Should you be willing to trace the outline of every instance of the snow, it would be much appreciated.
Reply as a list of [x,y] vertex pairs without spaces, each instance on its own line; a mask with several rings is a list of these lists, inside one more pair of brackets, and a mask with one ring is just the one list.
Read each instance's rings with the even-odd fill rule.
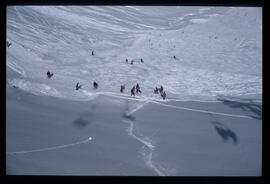
[[[104,6],[7,6],[7,40],[13,44],[6,49],[7,91],[7,167],[10,174],[111,175],[208,176],[256,176],[261,175],[261,136],[262,64],[262,9],[247,7],[224,7]],[[168,98],[164,101],[160,96],[153,94],[153,88],[164,86]],[[135,97],[130,97],[130,89],[138,82],[143,93]],[[52,79],[47,79],[46,73],[49,69],[54,74]],[[100,85],[97,90],[92,89],[92,84],[95,80]],[[74,87],[78,81],[82,85],[82,89],[77,91]],[[124,93],[119,92],[121,84],[127,86]],[[75,169],[73,173],[64,168],[71,166]],[[135,61],[133,65],[126,63],[126,59]],[[93,165],[85,164],[90,159]],[[52,159],[45,158],[47,153]],[[21,145],[16,143],[21,139]],[[77,147],[83,149],[78,152]],[[30,160],[31,154],[35,157]],[[93,50],[95,55],[90,55]],[[141,57],[145,62],[140,62]]]
[[[15,43],[7,51],[7,66],[26,74],[30,75],[33,81],[39,83],[44,81],[44,74],[49,69],[56,74],[54,84],[50,84],[66,98],[77,99],[70,87],[79,81],[85,86],[89,87],[93,80],[100,82],[101,89],[105,91],[117,92],[120,85],[125,82],[127,88],[131,88],[134,83],[138,82],[143,86],[144,94],[151,96],[154,86],[164,85],[167,90],[169,96],[180,98],[198,96],[202,98],[214,100],[218,94],[231,95],[243,95],[249,93],[255,93],[260,94],[262,90],[261,69],[262,58],[260,50],[262,49],[260,11],[255,8],[240,8],[236,9],[224,8],[190,8],[195,13],[188,13],[184,15],[176,9],[172,8],[169,15],[161,8],[160,16],[168,17],[170,29],[163,30],[165,21],[160,18],[163,22],[156,22],[151,19],[144,20],[145,16],[151,13],[153,17],[157,16],[156,8],[139,7],[145,11],[122,7],[44,7],[35,6],[31,7],[8,7],[7,39]],[[126,58],[130,60],[143,58],[145,62],[142,64],[137,62],[132,66],[124,62]],[[91,56],[91,50],[95,50],[96,56]],[[183,12],[189,12],[189,7],[185,7]],[[178,60],[173,60],[172,55],[177,55]],[[124,14],[129,14],[124,18],[119,16]],[[202,10],[204,14],[197,13]],[[14,25],[18,30],[13,30]],[[127,22],[126,17],[130,18]]]
[[[259,113],[260,103],[250,102],[238,102],[224,99],[217,102],[173,101],[161,103],[153,99],[141,101],[124,99],[104,94],[94,98],[90,101],[75,101],[47,96],[38,96],[27,93],[17,88],[7,87],[7,154],[7,173],[14,175],[20,174],[41,175],[81,175],[154,176],[261,176],[262,127],[261,118]],[[204,112],[197,113],[196,109],[204,109]]]

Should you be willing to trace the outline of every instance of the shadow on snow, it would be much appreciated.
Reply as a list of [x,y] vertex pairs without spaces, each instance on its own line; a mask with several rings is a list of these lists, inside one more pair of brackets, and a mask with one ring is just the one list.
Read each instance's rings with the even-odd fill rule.
[[234,132],[223,124],[218,121],[213,115],[214,114],[208,113],[213,119],[214,120],[210,122],[214,127],[219,136],[221,137],[224,143],[227,143],[230,138],[233,141],[234,145],[237,145],[238,141],[238,138],[235,132]]
[[[225,99],[219,98],[218,100],[222,101],[224,105],[226,105],[233,108],[239,108],[246,112],[248,116],[249,116],[256,119],[262,119],[262,106],[261,104],[257,104],[251,100],[247,100],[247,102],[238,102]],[[253,115],[249,114],[252,113]]]
[[97,107],[97,106],[98,105],[94,104],[90,107],[90,111],[82,114],[81,116],[76,119],[72,122],[74,126],[76,126],[80,128],[83,128],[92,123],[94,118],[93,119],[94,115],[94,112]]

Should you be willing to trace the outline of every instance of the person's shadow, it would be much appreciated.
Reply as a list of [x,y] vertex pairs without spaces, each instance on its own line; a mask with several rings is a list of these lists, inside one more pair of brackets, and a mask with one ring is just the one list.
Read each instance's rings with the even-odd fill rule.
[[80,128],[83,128],[92,123],[94,119],[94,113],[97,107],[96,103],[95,105],[94,103],[91,107],[89,112],[86,112],[82,114],[76,119],[73,121],[73,125]]
[[212,114],[208,113],[213,119],[214,120],[210,122],[214,127],[219,136],[221,137],[224,143],[226,143],[231,139],[236,146],[238,142],[238,138],[236,134],[230,129],[223,124],[219,122],[218,121]]

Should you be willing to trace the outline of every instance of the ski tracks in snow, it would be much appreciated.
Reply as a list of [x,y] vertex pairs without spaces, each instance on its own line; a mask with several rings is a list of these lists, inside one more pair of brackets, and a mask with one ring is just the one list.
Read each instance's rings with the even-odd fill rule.
[[157,165],[153,160],[153,154],[155,146],[152,144],[152,140],[150,139],[146,136],[139,135],[139,133],[136,134],[134,130],[134,118],[132,118],[132,114],[133,114],[144,107],[147,104],[153,100],[155,98],[149,98],[144,102],[136,106],[134,109],[130,110],[127,109],[125,113],[124,111],[124,117],[127,117],[123,121],[129,124],[129,126],[127,130],[128,134],[128,135],[137,140],[143,144],[142,148],[141,153],[143,156],[143,158],[147,166],[155,171],[158,175],[159,176],[165,176],[167,175],[161,170],[164,170],[164,168],[161,169],[157,167]]
[[73,143],[67,144],[56,146],[48,147],[39,149],[29,150],[23,151],[11,152],[7,152],[5,153],[9,155],[20,154],[24,154],[36,152],[41,152],[45,151],[56,150],[65,148],[74,146],[82,144],[87,143],[92,140],[92,137],[90,137],[84,140],[80,141],[78,141]]
[[[110,96],[122,99],[132,100],[137,101],[143,101],[145,102],[134,109],[132,111],[128,112],[130,115],[134,113],[140,109],[146,104],[150,102],[153,103],[171,108],[182,110],[193,111],[193,112],[204,113],[209,114],[209,113],[217,115],[225,116],[229,117],[242,118],[253,119],[252,117],[243,115],[231,114],[219,112],[210,111],[199,109],[188,108],[180,106],[176,106],[167,104],[160,102],[161,101],[154,97],[150,98],[145,97],[141,98],[133,98],[128,96],[113,94],[115,93],[101,93],[104,95]],[[187,100],[174,99],[164,100],[166,101],[192,101],[196,102],[213,103],[222,103],[222,101],[209,101],[191,100]],[[236,100],[235,102],[237,102]]]

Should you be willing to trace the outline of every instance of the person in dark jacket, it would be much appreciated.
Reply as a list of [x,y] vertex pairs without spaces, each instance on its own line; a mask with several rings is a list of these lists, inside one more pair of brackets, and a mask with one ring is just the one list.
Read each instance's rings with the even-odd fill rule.
[[49,69],[47,73],[47,78],[49,79],[55,74],[51,73],[50,73]]
[[161,87],[159,89],[160,94],[164,93],[163,92],[163,86],[161,84]]
[[76,90],[79,90],[82,86],[83,85],[79,85],[79,81],[76,85]]
[[166,97],[166,92],[164,91],[161,95],[163,99],[164,101]]
[[7,41],[7,47],[9,47],[13,44]]
[[159,90],[157,87],[154,89],[154,94],[158,94]]
[[131,64],[133,65],[133,60],[131,60]]
[[140,89],[140,87],[138,83],[137,83],[136,87],[136,91],[137,95],[138,93],[142,93]]
[[94,56],[94,51],[92,51],[92,56]]
[[123,93],[125,88],[125,85],[121,85],[120,90],[121,93]]
[[126,63],[128,63],[128,59],[126,59]]
[[93,84],[93,88],[96,89],[98,88],[98,86],[97,82],[94,81]]
[[135,96],[135,86],[133,86],[131,90],[131,96]]
[[141,59],[141,63],[143,63],[144,62],[142,58]]

